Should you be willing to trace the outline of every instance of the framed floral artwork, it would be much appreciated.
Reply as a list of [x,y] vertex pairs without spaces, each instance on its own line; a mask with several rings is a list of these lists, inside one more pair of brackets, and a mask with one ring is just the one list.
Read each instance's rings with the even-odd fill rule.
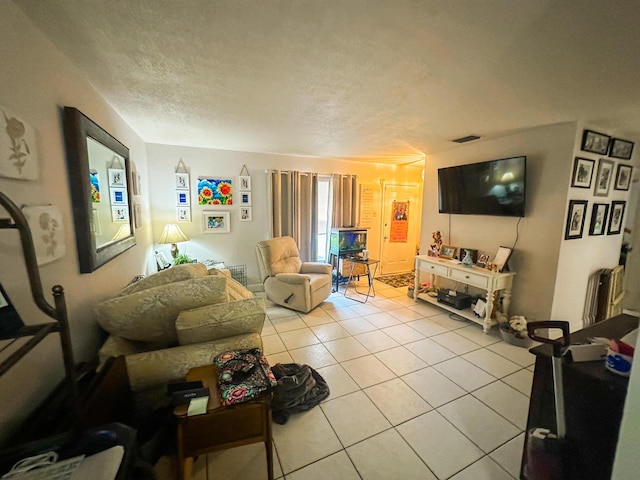
[[203,233],[230,233],[230,212],[212,211],[205,211],[203,214]]
[[228,179],[220,179],[203,177],[199,177],[197,189],[198,197],[198,204],[203,205],[233,205],[233,190],[232,181]]
[[10,178],[26,180],[37,180],[39,175],[36,137],[36,130],[22,119],[14,115],[7,107],[0,106],[0,176]]
[[38,265],[44,265],[60,258],[65,254],[66,249],[65,245],[62,215],[56,206],[46,205],[48,206],[29,206],[23,207],[22,211],[26,218],[31,231]]

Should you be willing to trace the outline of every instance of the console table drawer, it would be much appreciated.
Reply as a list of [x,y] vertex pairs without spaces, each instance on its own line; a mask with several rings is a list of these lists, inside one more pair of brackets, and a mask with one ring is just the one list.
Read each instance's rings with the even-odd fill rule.
[[423,263],[419,270],[433,274],[444,276],[449,276],[449,268],[445,265],[427,264]]
[[463,282],[467,284],[486,289],[488,284],[488,280],[486,276],[483,276],[472,272],[468,272],[456,270],[452,270],[450,274],[450,278],[459,281]]

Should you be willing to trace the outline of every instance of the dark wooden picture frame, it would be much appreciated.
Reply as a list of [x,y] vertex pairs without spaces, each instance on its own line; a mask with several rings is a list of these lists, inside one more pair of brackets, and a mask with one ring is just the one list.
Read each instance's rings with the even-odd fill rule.
[[572,176],[571,187],[582,188],[591,188],[593,175],[595,168],[595,160],[588,159],[584,158],[576,157],[574,161],[573,175]]
[[603,155],[607,155],[609,148],[611,137],[607,135],[597,132],[590,130],[585,129],[583,133],[582,143],[581,146],[581,150],[594,153]]
[[607,235],[615,235],[620,234],[622,230],[622,226],[624,218],[624,214],[626,206],[626,201],[613,201],[611,205],[611,210],[608,225]]
[[600,196],[604,197],[608,196],[611,183],[614,171],[614,161],[602,158],[599,160],[594,189],[594,196]]
[[569,204],[565,233],[565,240],[582,238],[585,220],[586,218],[588,201],[584,200],[571,200]]
[[627,160],[631,159],[632,153],[634,146],[634,142],[616,138],[613,138],[611,141],[610,151],[608,156],[614,158]]
[[589,232],[589,235],[592,236],[604,235],[606,229],[608,212],[609,208],[609,204],[603,203],[595,203],[593,206],[591,216]]
[[630,187],[631,180],[632,174],[632,166],[619,164],[617,168],[616,179],[615,178],[614,189],[617,190],[624,191],[628,191]]

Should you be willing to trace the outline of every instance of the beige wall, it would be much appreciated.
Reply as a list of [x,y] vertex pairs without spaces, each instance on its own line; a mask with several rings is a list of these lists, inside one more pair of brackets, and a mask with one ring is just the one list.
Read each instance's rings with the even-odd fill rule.
[[[368,235],[368,247],[373,252],[379,251],[381,198],[380,178],[390,183],[407,183],[421,185],[421,167],[405,167],[342,161],[338,160],[207,149],[151,144],[147,146],[147,154],[152,164],[152,183],[149,187],[150,201],[153,206],[153,238],[157,243],[165,223],[176,223],[175,186],[174,170],[181,158],[190,171],[192,215],[192,222],[179,224],[191,241],[179,245],[180,250],[199,260],[211,259],[222,260],[228,265],[247,264],[249,285],[259,282],[258,268],[255,247],[257,242],[269,237],[267,178],[265,171],[271,169],[310,171],[322,174],[338,173],[359,175],[359,183],[374,186],[374,208],[375,222]],[[235,183],[243,165],[247,167],[252,178],[252,222],[240,222],[238,203],[227,207],[209,207],[197,205],[197,176],[232,179]],[[202,211],[230,211],[231,234],[202,234]],[[169,245],[156,245],[157,250],[169,255]],[[420,220],[420,212],[418,208],[414,218]]]
[[[47,300],[52,304],[51,287],[60,283],[65,289],[76,361],[91,360],[103,338],[90,313],[91,304],[121,288],[136,274],[144,271],[149,245],[150,229],[137,230],[138,245],[92,274],[80,274],[77,260],[72,212],[63,140],[61,106],[68,105],[78,108],[130,148],[131,158],[145,175],[147,170],[145,145],[90,85],[84,76],[32,25],[12,2],[2,1],[0,21],[0,104],[36,129],[40,176],[37,182],[0,178],[0,189],[18,205],[33,205],[52,204],[61,210],[65,234],[66,256],[39,268]],[[39,404],[63,376],[62,358],[58,336],[53,333],[0,379],[0,443],[31,413],[33,407]],[[0,280],[26,324],[44,323],[50,319],[35,307],[31,298],[24,261],[17,233],[3,229],[0,233]],[[148,213],[148,200],[140,198],[144,208]],[[15,348],[11,347],[0,355],[2,359]]]
[[[593,189],[570,188],[574,157],[579,156],[597,160],[599,156],[579,151],[584,125],[568,123],[532,129],[490,140],[477,142],[446,152],[428,157],[425,163],[425,186],[423,213],[422,244],[429,242],[433,231],[440,230],[443,234],[445,244],[472,247],[493,256],[499,246],[511,246],[518,240],[508,266],[518,274],[515,279],[510,313],[524,315],[531,320],[558,319],[570,321],[573,330],[581,329],[588,277],[600,268],[610,268],[617,265],[623,235],[588,236],[588,229],[592,205],[596,201],[601,203],[627,199],[630,192],[615,191],[612,186],[608,197],[593,197]],[[438,214],[437,193],[437,169],[441,167],[509,157],[519,155],[527,155],[527,185],[526,214],[519,223],[517,218]],[[564,240],[566,218],[569,201],[583,199],[590,201],[582,239]],[[589,126],[612,135],[617,133]],[[636,163],[615,159],[616,166],[619,162]]]
[[[445,244],[475,248],[493,258],[499,246],[512,246],[517,241],[514,252],[509,262],[511,270],[517,272],[514,284],[510,313],[524,315],[531,319],[548,319],[551,313],[556,269],[563,230],[564,205],[570,172],[568,165],[572,158],[573,142],[576,129],[575,124],[562,124],[534,129],[486,141],[481,140],[450,151],[428,157],[425,164],[425,177],[422,234],[422,244],[429,245],[433,231],[441,230]],[[509,157],[527,155],[527,179],[526,216],[519,222],[519,218],[438,214],[437,168]]]

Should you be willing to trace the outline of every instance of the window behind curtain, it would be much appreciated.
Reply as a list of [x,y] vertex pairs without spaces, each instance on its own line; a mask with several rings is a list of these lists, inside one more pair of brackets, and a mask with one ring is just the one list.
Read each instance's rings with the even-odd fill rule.
[[328,262],[328,257],[329,243],[331,224],[330,220],[331,212],[331,176],[318,176],[318,187],[317,210],[318,214],[317,237],[317,262]]

